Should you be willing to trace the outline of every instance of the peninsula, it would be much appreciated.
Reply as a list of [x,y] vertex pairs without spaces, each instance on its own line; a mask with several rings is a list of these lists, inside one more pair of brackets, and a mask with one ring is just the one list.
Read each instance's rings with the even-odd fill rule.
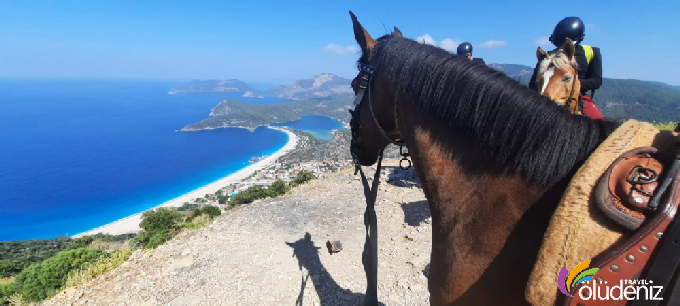
[[303,115],[318,115],[330,117],[340,122],[347,123],[350,119],[350,115],[348,111],[352,105],[353,96],[350,94],[339,94],[328,97],[304,100],[265,105],[257,105],[237,100],[225,100],[221,102],[211,110],[209,117],[199,122],[185,126],[181,131],[194,131],[219,128],[232,127],[239,127],[248,129],[252,131],[259,126],[266,126],[275,123],[280,123],[301,120]]

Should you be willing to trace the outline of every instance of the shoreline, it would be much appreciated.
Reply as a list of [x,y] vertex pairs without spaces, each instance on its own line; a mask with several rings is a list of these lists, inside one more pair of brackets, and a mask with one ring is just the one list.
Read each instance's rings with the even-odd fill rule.
[[[211,194],[222,188],[246,178],[255,172],[264,168],[272,164],[280,157],[286,154],[297,147],[298,137],[287,128],[268,126],[268,128],[281,131],[285,133],[289,136],[289,140],[283,147],[266,158],[250,165],[234,173],[191,191],[183,195],[146,210],[155,209],[161,207],[180,207],[185,202],[202,197],[206,194]],[[94,235],[99,233],[115,235],[133,233],[138,233],[141,229],[139,226],[143,212],[141,212],[93,229],[70,237],[77,238],[90,235]]]

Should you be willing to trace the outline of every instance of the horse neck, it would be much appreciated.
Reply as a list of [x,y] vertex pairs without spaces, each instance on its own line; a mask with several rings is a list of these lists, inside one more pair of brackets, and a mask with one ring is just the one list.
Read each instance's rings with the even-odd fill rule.
[[454,133],[439,126],[432,120],[428,120],[419,114],[417,107],[406,99],[400,99],[398,115],[399,129],[406,143],[425,193],[433,210],[443,212],[438,217],[433,214],[433,218],[441,217],[446,218],[460,214],[475,215],[474,211],[484,205],[491,205],[501,198],[507,199],[502,204],[506,210],[518,212],[517,218],[521,217],[521,213],[540,197],[546,189],[532,184],[518,175],[507,174],[504,170],[496,166],[496,162],[488,156],[470,140],[464,137],[457,137]]
[[[431,257],[430,282],[444,288],[431,297],[433,304],[448,304],[455,300],[462,305],[470,301],[491,304],[503,304],[524,303],[524,285],[528,279],[551,216],[566,186],[567,178],[550,189],[533,184],[517,175],[507,174],[468,139],[456,136],[419,113],[418,108],[407,99],[400,99],[398,117],[399,129],[413,159],[414,166],[429,204],[433,221],[432,230],[433,247]],[[504,298],[498,300],[479,288],[497,287],[498,283],[510,284],[499,289],[498,295]]]

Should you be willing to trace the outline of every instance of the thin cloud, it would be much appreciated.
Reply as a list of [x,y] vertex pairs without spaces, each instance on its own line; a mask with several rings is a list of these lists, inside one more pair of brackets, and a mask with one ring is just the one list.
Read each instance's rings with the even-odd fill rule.
[[548,37],[541,37],[540,39],[536,40],[536,42],[535,43],[539,46],[549,46],[551,43]]
[[416,41],[425,44],[427,44],[440,47],[441,48],[450,52],[452,52],[456,50],[458,46],[461,42],[457,40],[449,39],[451,38],[446,38],[440,42],[438,42],[432,38],[432,36],[428,34],[423,35],[416,38]]
[[494,40],[490,40],[480,44],[480,47],[485,48],[492,48],[497,47],[506,46],[506,41]]
[[359,49],[355,46],[350,45],[348,46],[342,46],[335,44],[331,43],[324,48],[320,48],[322,52],[330,53],[342,55],[356,53]]

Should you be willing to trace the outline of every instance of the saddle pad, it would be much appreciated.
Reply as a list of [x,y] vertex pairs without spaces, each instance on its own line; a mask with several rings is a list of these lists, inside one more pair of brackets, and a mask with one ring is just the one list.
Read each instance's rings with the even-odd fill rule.
[[651,147],[660,131],[650,123],[628,120],[621,125],[594,151],[573,177],[552,217],[537,257],[536,263],[528,282],[525,293],[527,301],[536,306],[554,305],[558,296],[557,277],[563,266],[571,270],[580,263],[593,258],[623,238],[624,234],[630,234],[630,231],[617,224],[603,213],[591,200],[596,185],[601,176],[620,155],[634,148],[643,147]]

